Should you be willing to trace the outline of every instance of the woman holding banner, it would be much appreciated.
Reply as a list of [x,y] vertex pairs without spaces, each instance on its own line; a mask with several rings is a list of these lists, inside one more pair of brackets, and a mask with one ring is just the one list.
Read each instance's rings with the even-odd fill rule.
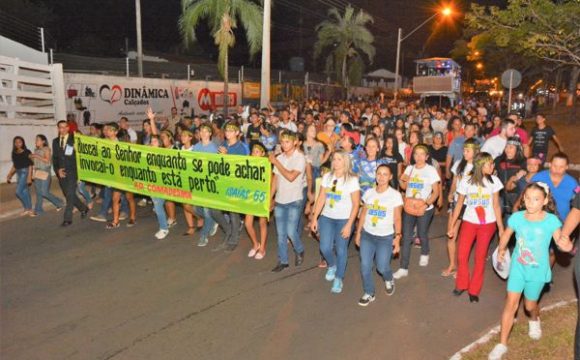
[[[268,217],[258,217],[260,234],[260,240],[258,243],[257,235],[253,225],[255,216],[250,214],[246,214],[244,224],[253,246],[248,255],[249,258],[254,258],[257,260],[263,259],[266,253],[266,246],[268,226]],[[266,156],[267,152],[265,145],[260,142],[253,142],[251,149],[251,156],[264,157]]]

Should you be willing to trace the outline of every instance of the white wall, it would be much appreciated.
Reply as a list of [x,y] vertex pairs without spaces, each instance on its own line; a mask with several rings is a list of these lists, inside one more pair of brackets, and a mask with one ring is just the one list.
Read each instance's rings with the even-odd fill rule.
[[40,64],[48,64],[48,55],[39,51],[14,41],[0,35],[0,55],[10,57],[17,58],[24,61]]

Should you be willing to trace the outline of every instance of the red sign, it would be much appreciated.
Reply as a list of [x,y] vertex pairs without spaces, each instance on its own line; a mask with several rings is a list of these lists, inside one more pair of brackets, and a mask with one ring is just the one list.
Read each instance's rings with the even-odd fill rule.
[[[210,111],[215,109],[224,107],[224,91],[217,91],[213,92],[207,88],[202,88],[198,93],[197,99],[200,108],[205,111]],[[229,107],[235,107],[237,104],[237,92],[229,92]]]

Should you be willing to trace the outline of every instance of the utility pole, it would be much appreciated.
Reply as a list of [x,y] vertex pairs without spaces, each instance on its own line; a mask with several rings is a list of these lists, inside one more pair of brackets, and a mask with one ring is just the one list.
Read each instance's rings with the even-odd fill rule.
[[261,82],[260,93],[260,107],[262,108],[267,107],[270,101],[270,41],[271,19],[271,0],[264,0],[263,19],[263,27],[262,50]]
[[135,0],[136,22],[137,44],[137,53],[138,75],[139,77],[143,77],[143,53],[142,44],[141,21],[141,7],[140,0]]
[[402,30],[400,27],[398,30],[397,46],[396,53],[396,59],[395,76],[394,97],[395,100],[397,100],[397,96],[399,88],[399,68],[400,54],[402,38]]

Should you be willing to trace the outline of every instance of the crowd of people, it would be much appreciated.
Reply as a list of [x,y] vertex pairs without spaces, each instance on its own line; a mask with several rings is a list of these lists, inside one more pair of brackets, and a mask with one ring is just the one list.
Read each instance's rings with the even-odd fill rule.
[[[506,353],[508,336],[522,293],[531,316],[528,333],[534,340],[541,336],[537,302],[545,284],[550,282],[555,252],[572,252],[571,234],[578,223],[578,182],[567,173],[569,160],[558,138],[542,114],[536,115],[534,129],[526,130],[518,113],[503,118],[494,113],[492,104],[468,100],[451,108],[431,107],[416,102],[388,101],[382,97],[375,99],[330,102],[314,100],[291,102],[280,109],[240,107],[235,114],[226,117],[216,113],[200,116],[180,116],[174,107],[169,117],[160,117],[150,108],[139,132],[134,130],[126,118],[104,124],[90,123],[90,136],[183,151],[267,157],[272,165],[271,205],[277,234],[277,263],[272,272],[283,271],[290,266],[289,250],[294,253],[294,266],[301,266],[305,256],[303,236],[310,236],[319,241],[319,267],[326,268],[325,277],[333,294],[343,290],[351,239],[359,248],[363,294],[358,304],[365,307],[376,299],[373,265],[380,275],[387,295],[395,294],[395,281],[412,275],[411,248],[420,247],[418,266],[428,267],[430,256],[430,227],[434,215],[448,216],[447,237],[449,264],[441,272],[442,276],[456,279],[452,294],[459,297],[466,291],[470,302],[477,303],[481,293],[490,244],[496,235],[499,240],[499,262],[505,261],[506,249],[512,248],[512,260],[507,286],[508,295],[502,318],[501,343],[490,353],[490,359],[499,359]],[[266,257],[269,218],[174,203],[160,198],[149,198],[105,186],[85,183],[77,178],[74,148],[74,132],[65,120],[58,123],[59,134],[50,147],[45,136],[37,135],[34,152],[29,151],[22,137],[14,137],[12,157],[14,165],[7,178],[18,177],[16,194],[24,208],[24,215],[37,216],[43,212],[43,198],[48,200],[59,210],[65,208],[63,226],[71,225],[75,206],[84,219],[97,202],[101,207],[89,219],[106,224],[106,229],[117,229],[126,218],[128,228],[137,224],[137,207],[152,204],[159,224],[157,239],[165,239],[178,221],[175,208],[182,206],[187,229],[184,235],[196,238],[193,244],[204,248],[220,228],[224,238],[211,250],[231,252],[237,248],[244,227],[250,240],[247,257],[260,260]],[[51,166],[56,174],[65,197],[64,201],[50,192]],[[29,188],[34,181],[37,203],[33,209]],[[399,253],[399,268],[391,271],[391,259]],[[548,148],[552,140],[560,151],[549,157]],[[473,269],[469,261],[472,251],[474,255]]]

